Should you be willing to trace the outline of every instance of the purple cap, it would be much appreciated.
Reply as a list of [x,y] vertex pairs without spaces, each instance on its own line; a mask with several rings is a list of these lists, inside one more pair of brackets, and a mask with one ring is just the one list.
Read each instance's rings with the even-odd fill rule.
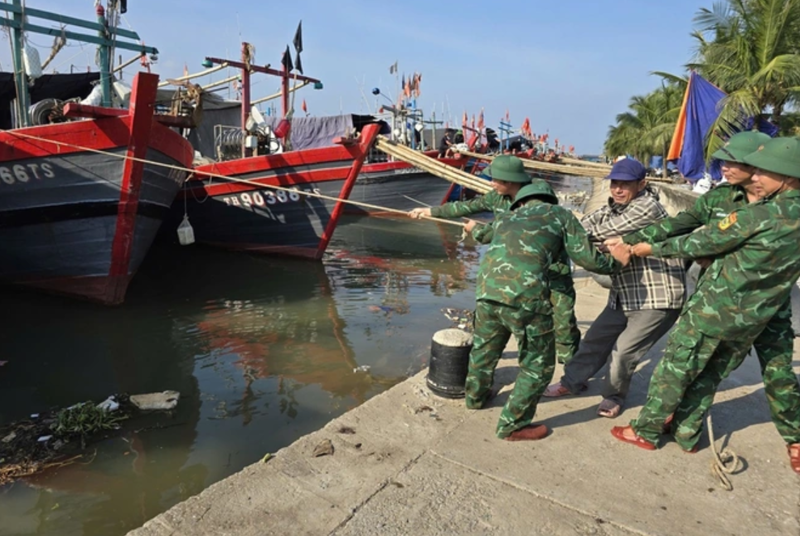
[[646,175],[646,169],[641,163],[636,160],[629,158],[624,158],[613,165],[609,175],[605,177],[606,179],[622,181],[638,181],[644,179]]

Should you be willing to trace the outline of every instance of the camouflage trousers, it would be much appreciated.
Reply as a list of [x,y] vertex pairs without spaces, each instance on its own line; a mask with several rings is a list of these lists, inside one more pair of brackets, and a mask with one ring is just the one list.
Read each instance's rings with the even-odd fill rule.
[[[702,433],[703,417],[711,406],[719,384],[734,370],[742,364],[750,349],[750,341],[723,341],[705,336],[684,319],[671,334],[663,357],[652,376],[646,402],[638,417],[631,424],[638,435],[657,444],[665,421],[669,415],[674,414],[670,432],[684,450],[691,450],[698,442]],[[753,343],[759,360],[772,419],[781,435],[787,443],[800,442],[800,386],[792,367],[792,349],[794,335],[791,326],[791,310],[784,306],[773,318]]]
[[565,364],[570,361],[578,349],[581,337],[574,311],[576,296],[572,276],[565,275],[552,279],[550,283],[551,294],[550,299],[553,312],[553,321],[555,332],[555,339],[556,357],[559,363]]
[[780,309],[753,343],[759,362],[763,381],[772,419],[779,433],[788,444],[800,443],[800,384],[792,366],[794,333],[792,326],[791,301],[788,302]]
[[537,404],[545,389],[552,379],[555,367],[555,347],[552,317],[548,314],[544,314],[488,301],[479,300],[476,307],[474,341],[470,356],[465,388],[467,409],[481,409],[490,397],[497,364],[512,334],[517,338],[519,349],[518,359],[519,370],[514,387],[503,409],[497,426],[496,435],[500,438],[506,437],[514,431],[530,424],[536,411]]

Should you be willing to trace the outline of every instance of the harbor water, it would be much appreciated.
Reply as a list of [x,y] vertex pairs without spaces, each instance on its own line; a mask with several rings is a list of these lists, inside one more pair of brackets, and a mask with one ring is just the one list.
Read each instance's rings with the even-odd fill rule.
[[[336,233],[324,263],[225,252],[198,247],[160,246],[154,248],[131,285],[125,305],[113,309],[10,289],[0,290],[0,301],[5,311],[0,340],[0,408],[0,424],[85,400],[100,401],[112,394],[177,390],[181,395],[176,410],[126,422],[122,432],[89,444],[87,459],[0,488],[0,535],[121,535],[217,481],[272,453],[419,371],[427,363],[432,333],[453,325],[442,309],[471,309],[481,248],[470,240],[462,241],[460,227],[415,220],[345,217]],[[575,193],[589,182],[579,179],[555,185],[562,192]]]

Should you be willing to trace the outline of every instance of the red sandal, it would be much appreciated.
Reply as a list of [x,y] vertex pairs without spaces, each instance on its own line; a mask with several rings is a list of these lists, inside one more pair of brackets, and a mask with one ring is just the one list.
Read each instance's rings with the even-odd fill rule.
[[800,474],[800,443],[796,443],[787,445],[787,451],[789,455],[791,468],[797,473]]
[[[656,445],[645,439],[637,435],[633,430],[631,426],[617,426],[612,428],[611,433],[614,437],[623,442],[631,444],[643,449],[652,451],[657,449]],[[627,437],[624,433],[629,430],[633,437]]]

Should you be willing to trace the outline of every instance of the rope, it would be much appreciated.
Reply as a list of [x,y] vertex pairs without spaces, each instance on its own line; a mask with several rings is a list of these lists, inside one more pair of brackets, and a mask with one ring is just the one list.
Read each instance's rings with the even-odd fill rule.
[[707,416],[707,426],[710,444],[713,456],[711,464],[711,471],[718,479],[721,485],[728,491],[733,491],[733,486],[728,476],[735,473],[739,470],[741,462],[737,454],[731,449],[726,447],[720,452],[716,449],[711,412]]
[[[211,172],[202,172],[202,175],[221,179],[236,183],[248,184],[258,187],[298,194],[304,196],[328,200],[400,215],[408,216],[406,211],[382,206],[305,191],[296,190],[291,188],[261,183],[251,180],[237,178]],[[60,146],[70,147],[79,150],[132,161],[194,174],[196,170],[176,165],[147,160],[142,158],[134,157],[86,147],[80,145],[43,138],[19,132],[7,131],[8,134],[18,137],[26,138]],[[424,216],[421,218],[451,225],[463,226],[461,222],[428,216]],[[57,156],[56,154],[43,147],[36,147],[49,152]]]

